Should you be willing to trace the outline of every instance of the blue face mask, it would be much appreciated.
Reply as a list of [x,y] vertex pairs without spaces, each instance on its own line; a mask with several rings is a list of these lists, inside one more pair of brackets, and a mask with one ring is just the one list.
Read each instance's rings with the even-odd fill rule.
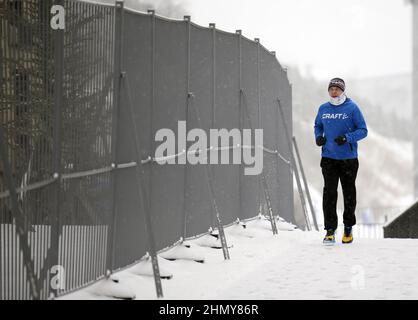
[[330,97],[330,102],[332,105],[336,105],[336,106],[340,105],[344,103],[346,99],[346,96],[344,92],[339,96],[334,98],[332,97]]

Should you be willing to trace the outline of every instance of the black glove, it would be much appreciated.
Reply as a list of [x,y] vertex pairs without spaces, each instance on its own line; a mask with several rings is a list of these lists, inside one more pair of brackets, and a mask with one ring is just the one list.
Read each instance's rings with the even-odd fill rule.
[[342,145],[347,142],[347,139],[345,135],[340,135],[342,136],[339,136],[334,140],[337,144],[341,146]]
[[320,146],[325,145],[326,141],[326,138],[322,136],[319,136],[316,140],[317,147],[318,146]]

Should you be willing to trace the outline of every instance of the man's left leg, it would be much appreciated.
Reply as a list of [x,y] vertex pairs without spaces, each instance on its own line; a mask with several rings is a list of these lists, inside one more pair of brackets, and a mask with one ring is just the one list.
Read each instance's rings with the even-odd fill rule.
[[343,160],[341,163],[340,179],[342,187],[344,200],[344,206],[343,221],[345,229],[344,233],[343,242],[351,242],[352,240],[351,227],[356,224],[355,210],[356,206],[356,187],[355,182],[357,175],[359,164],[357,157],[356,159],[351,159]]

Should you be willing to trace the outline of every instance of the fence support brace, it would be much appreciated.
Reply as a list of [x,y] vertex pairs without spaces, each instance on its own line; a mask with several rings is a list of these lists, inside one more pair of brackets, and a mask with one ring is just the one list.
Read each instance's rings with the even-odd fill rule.
[[[258,184],[261,189],[262,186],[264,194],[264,195],[268,209],[269,217],[272,229],[274,235],[278,233],[276,221],[273,211],[269,189],[266,177],[263,170],[259,176],[258,183]],[[251,129],[254,129],[252,123],[249,112],[247,104],[247,100],[245,98],[245,102],[244,104],[245,108],[244,109],[246,117],[247,120]],[[246,97],[243,89],[240,89],[240,96]],[[260,202],[261,204],[261,200],[260,198]]]
[[311,227],[305,201],[299,175],[298,169],[296,165],[296,162],[294,157],[292,144],[289,131],[288,130],[287,124],[284,117],[284,112],[279,98],[276,99],[281,115],[281,117],[285,131],[286,137],[287,143],[288,141],[288,146],[291,159],[291,168],[292,168],[295,175],[296,180],[299,193],[303,211],[305,216],[307,230],[311,231]]
[[126,92],[128,100],[127,103],[129,107],[129,111],[133,136],[135,153],[138,165],[135,167],[136,171],[136,178],[139,191],[139,199],[142,212],[144,212],[145,222],[148,240],[149,250],[149,254],[151,258],[152,265],[156,289],[157,297],[163,297],[163,294],[161,280],[159,269],[157,256],[150,211],[150,203],[151,199],[147,196],[144,180],[145,181],[143,174],[143,166],[141,160],[141,147],[139,139],[140,135],[134,117],[134,111],[131,96],[131,90],[127,74],[124,71],[121,75],[121,80]]
[[[206,179],[212,202],[213,211],[216,219],[215,219],[218,229],[219,235],[221,242],[224,257],[225,261],[230,259],[226,238],[221,220],[220,214],[215,195],[212,176],[208,166],[208,164],[204,164],[205,170]],[[194,94],[190,92],[188,95],[188,100],[190,100],[189,106],[192,106],[196,116],[199,127],[203,127],[202,126],[198,111],[195,107],[191,100],[194,96]]]
[[319,232],[316,216],[312,202],[309,189],[305,175],[302,163],[297,144],[295,136],[293,136],[293,142],[301,173],[305,191],[307,196],[308,202],[309,205],[315,229]]
[[30,286],[31,294],[34,300],[40,299],[39,284],[34,270],[34,264],[31,257],[31,251],[28,242],[28,231],[24,216],[19,206],[16,192],[14,192],[15,188],[10,164],[8,158],[4,131],[2,125],[0,125],[0,159],[3,163],[5,183],[10,192],[11,210],[16,223],[16,227],[19,238],[19,242],[28,277],[28,281]]

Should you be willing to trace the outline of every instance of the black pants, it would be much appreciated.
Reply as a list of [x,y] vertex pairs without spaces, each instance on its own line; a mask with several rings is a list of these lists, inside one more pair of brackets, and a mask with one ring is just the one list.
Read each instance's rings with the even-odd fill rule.
[[340,160],[324,157],[322,157],[320,164],[324,178],[323,199],[323,209],[325,230],[331,229],[336,230],[338,225],[337,208],[337,198],[338,194],[337,190],[338,186],[338,182],[340,179],[342,187],[344,200],[344,205],[343,222],[345,227],[350,227],[356,224],[355,210],[356,206],[356,189],[355,182],[359,166],[358,158],[352,159]]

